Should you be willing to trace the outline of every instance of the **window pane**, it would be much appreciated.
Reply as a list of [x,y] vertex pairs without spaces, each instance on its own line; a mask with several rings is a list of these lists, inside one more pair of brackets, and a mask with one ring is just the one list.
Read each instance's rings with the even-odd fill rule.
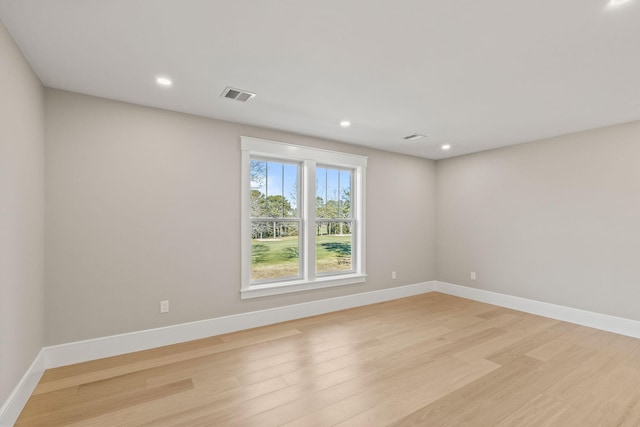
[[250,168],[251,174],[251,210],[250,217],[255,218],[292,218],[297,217],[298,212],[297,208],[299,165],[286,163],[252,159]]
[[323,218],[325,213],[326,195],[326,168],[318,167],[316,169],[316,217]]
[[316,273],[326,273],[348,271],[352,270],[352,222],[338,221],[334,222],[322,221],[316,221]]
[[286,203],[283,217],[297,217],[298,213],[297,204],[298,200],[298,165],[284,164],[284,181],[283,179],[284,187],[283,193]]
[[339,218],[339,171],[336,169],[330,169],[326,168],[326,198],[325,209],[323,218]]
[[250,217],[266,217],[266,201],[265,197],[266,191],[266,181],[267,163],[266,161],[256,160],[252,159],[250,163],[250,186],[251,190],[250,213]]
[[266,189],[267,217],[279,218],[284,216],[283,213],[283,202],[284,200],[282,196],[283,176],[283,164],[275,162],[267,162],[267,176]]
[[298,223],[287,221],[252,221],[251,281],[287,278],[299,276],[299,251],[300,245]]
[[352,170],[335,169],[326,167],[318,167],[316,170],[316,218],[351,218],[351,198]]
[[351,218],[351,195],[352,175],[351,171],[347,170],[340,170],[340,184],[339,188],[340,200],[340,218]]

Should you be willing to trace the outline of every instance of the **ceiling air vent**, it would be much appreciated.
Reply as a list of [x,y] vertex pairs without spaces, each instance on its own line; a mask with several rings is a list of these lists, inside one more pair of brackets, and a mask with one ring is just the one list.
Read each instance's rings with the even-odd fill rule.
[[226,87],[220,96],[226,98],[240,101],[245,102],[251,99],[257,95],[254,93],[239,89],[230,87]]
[[416,140],[423,138],[427,138],[425,137],[427,136],[420,134],[415,133],[417,134],[412,134],[404,137],[404,138],[402,139],[411,141]]

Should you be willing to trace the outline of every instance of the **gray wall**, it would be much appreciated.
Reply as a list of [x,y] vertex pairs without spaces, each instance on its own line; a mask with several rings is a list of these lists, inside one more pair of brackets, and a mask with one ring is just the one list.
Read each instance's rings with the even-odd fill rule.
[[38,353],[43,344],[43,232],[44,210],[44,131],[43,88],[4,26],[0,23],[0,282],[0,405],[5,401]]
[[[46,189],[47,193],[46,266],[46,343],[50,345],[332,297],[427,281],[435,279],[435,162],[427,160],[193,116],[48,89],[46,93]],[[240,301],[240,139],[243,135],[370,156],[367,177],[367,284]],[[159,314],[159,300],[169,299],[171,309],[168,314]],[[391,270],[398,271],[398,280],[391,280]]]
[[[640,121],[437,162],[437,260],[439,280],[572,307],[639,320],[640,282],[637,277],[640,254]],[[469,272],[476,271],[478,280],[470,281]]]
[[[4,28],[0,27],[0,248],[0,403],[6,399],[42,346],[61,343],[433,280],[440,280],[640,320],[637,308],[640,291],[634,276],[640,245],[640,121],[437,162],[295,135],[46,89],[44,105],[41,85]],[[369,279],[365,284],[241,301],[239,297],[240,265],[239,225],[240,161],[239,137],[243,135],[348,152],[369,156],[367,207],[367,260]],[[171,313],[159,315],[158,301],[170,299]],[[478,272],[478,281],[469,280],[470,270]],[[398,280],[391,280],[390,271],[398,271]],[[43,262],[47,286],[43,289]]]

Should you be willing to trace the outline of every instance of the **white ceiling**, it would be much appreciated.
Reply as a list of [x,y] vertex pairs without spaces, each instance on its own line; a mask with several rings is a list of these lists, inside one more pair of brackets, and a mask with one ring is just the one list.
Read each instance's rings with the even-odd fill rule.
[[[177,0],[0,0],[0,19],[4,22],[45,86],[242,123],[283,130],[437,159],[640,119],[640,0],[615,9],[606,7],[609,0]],[[220,98],[220,93],[228,85],[258,93],[256,98],[246,103]],[[171,76],[175,85],[170,89],[161,89],[154,83],[157,75]],[[428,135],[427,139],[408,142],[401,138],[414,132]],[[353,123],[347,130],[338,125],[343,118]],[[439,149],[444,143],[453,145],[448,153]]]

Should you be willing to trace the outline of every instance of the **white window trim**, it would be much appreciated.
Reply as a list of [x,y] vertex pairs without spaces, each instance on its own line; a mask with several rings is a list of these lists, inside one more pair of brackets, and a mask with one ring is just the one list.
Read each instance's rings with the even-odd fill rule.
[[[242,158],[241,223],[241,298],[246,299],[330,287],[362,283],[366,281],[365,230],[365,192],[367,157],[363,156],[289,144],[242,136],[241,141]],[[270,158],[297,161],[303,163],[302,188],[313,191],[312,195],[303,196],[301,238],[304,249],[302,266],[304,270],[303,279],[255,284],[251,284],[251,226],[249,210],[250,192],[249,180],[251,156],[260,156]],[[308,235],[314,228],[307,225],[315,223],[315,185],[307,185],[315,182],[315,163],[354,169],[352,196],[356,206],[352,214],[356,223],[354,241],[356,256],[352,261],[354,265],[354,271],[347,274],[315,276],[315,240]]]

